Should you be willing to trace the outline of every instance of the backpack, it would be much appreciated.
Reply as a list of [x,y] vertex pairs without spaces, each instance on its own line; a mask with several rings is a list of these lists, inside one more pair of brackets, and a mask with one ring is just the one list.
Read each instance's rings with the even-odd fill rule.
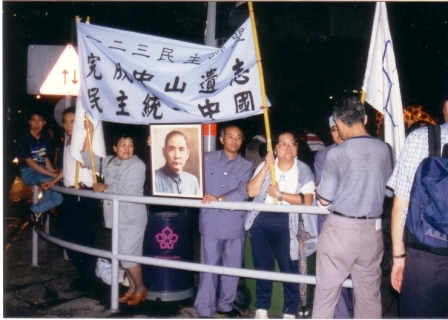
[[428,126],[428,140],[429,154],[427,158],[423,159],[419,165],[415,175],[410,195],[408,211],[406,219],[403,240],[408,247],[439,255],[448,256],[448,156],[440,157],[441,141],[440,126]]

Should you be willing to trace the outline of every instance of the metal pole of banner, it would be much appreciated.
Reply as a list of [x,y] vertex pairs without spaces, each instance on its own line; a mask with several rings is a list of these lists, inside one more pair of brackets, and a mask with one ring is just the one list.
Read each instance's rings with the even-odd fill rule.
[[217,124],[216,123],[213,123],[209,124],[203,124],[202,128],[204,140],[204,150],[207,151],[215,151],[216,149]]
[[[216,18],[216,2],[210,0],[207,4],[207,13],[206,30],[204,39],[204,43],[210,46],[217,47],[217,42],[215,38]],[[217,123],[207,123],[202,125],[204,141],[204,151],[208,152],[216,150],[216,139]],[[203,247],[203,237],[201,234],[200,249],[200,261],[203,265],[204,262]]]
[[207,2],[207,13],[206,30],[205,34],[204,43],[209,46],[217,47],[217,42],[215,38],[216,20],[216,2],[212,1]]
[[[215,38],[216,20],[216,9],[217,5],[216,2],[210,1],[207,4],[207,13],[206,30],[204,39],[204,43],[209,46],[217,47],[217,42]],[[204,125],[203,123],[204,151],[216,151],[216,139],[217,123],[209,123]]]
[[[267,146],[267,152],[273,152],[272,146],[271,135],[267,105],[267,101],[264,81],[262,65],[257,33],[253,5],[250,0],[248,3],[249,12],[253,34],[254,43],[255,47],[257,63],[259,73],[260,81],[260,86],[262,98],[262,104],[266,134]],[[276,184],[275,177],[274,166],[272,163],[270,166],[271,183],[274,185]],[[277,203],[277,199],[274,197],[274,203]]]

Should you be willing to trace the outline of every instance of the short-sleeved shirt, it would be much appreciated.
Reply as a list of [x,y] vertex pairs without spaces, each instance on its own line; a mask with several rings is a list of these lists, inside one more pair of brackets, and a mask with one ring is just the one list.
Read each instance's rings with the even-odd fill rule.
[[30,158],[34,161],[40,165],[45,166],[45,158],[53,152],[51,139],[47,132],[42,131],[38,140],[28,130],[21,136],[19,138],[17,142],[17,156],[19,160],[19,166],[22,168],[28,167],[25,161],[26,159]]
[[[417,129],[409,134],[409,135],[406,139],[405,145],[401,153],[392,175],[387,183],[390,188],[394,189],[394,193],[400,197],[405,199],[409,199],[412,185],[418,166],[423,159],[427,157],[429,153],[428,148],[428,132],[427,127]],[[441,145],[448,143],[448,124],[443,124],[441,127]]]
[[392,162],[391,153],[387,145],[379,139],[368,136],[359,136],[348,139],[336,148],[331,148],[328,152],[324,162],[320,183],[317,188],[318,194],[325,200],[332,203],[329,207],[329,211],[337,211],[346,215],[353,216],[361,216],[376,217],[381,215],[383,207],[383,203],[386,192],[386,183],[392,172]]

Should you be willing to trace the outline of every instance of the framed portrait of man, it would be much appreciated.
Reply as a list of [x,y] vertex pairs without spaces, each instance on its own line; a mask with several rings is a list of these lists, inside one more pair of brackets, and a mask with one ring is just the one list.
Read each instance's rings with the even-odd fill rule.
[[203,151],[202,128],[202,124],[161,124],[159,125],[150,125],[151,149],[150,158],[152,195],[157,196],[179,197],[186,198],[197,198],[202,199],[204,195],[203,172]]

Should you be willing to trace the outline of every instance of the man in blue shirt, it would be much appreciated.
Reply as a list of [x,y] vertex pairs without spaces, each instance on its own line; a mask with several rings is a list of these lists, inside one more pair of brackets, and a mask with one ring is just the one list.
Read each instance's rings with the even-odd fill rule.
[[165,138],[165,145],[162,150],[166,161],[165,166],[155,171],[155,187],[157,192],[189,195],[196,195],[200,193],[198,179],[193,174],[183,171],[184,166],[189,158],[190,152],[188,145],[186,136],[181,131],[171,131]]
[[[243,201],[248,199],[246,185],[252,176],[254,165],[239,155],[244,136],[241,129],[233,125],[229,125],[221,130],[220,140],[223,146],[223,150],[206,153],[204,157],[205,179],[205,194],[202,203],[206,204],[215,201]],[[246,211],[212,209],[202,208],[200,212],[199,230],[203,237],[204,249],[204,263],[208,265],[220,265],[228,267],[241,268],[244,250],[244,243],[246,234],[244,227],[246,215]],[[235,299],[239,277],[220,275],[221,286],[218,300],[216,303],[216,289],[219,275],[210,273],[201,273],[199,286],[195,304],[195,309],[200,317],[213,317],[215,311],[230,318],[242,317],[240,313],[232,304]]]

